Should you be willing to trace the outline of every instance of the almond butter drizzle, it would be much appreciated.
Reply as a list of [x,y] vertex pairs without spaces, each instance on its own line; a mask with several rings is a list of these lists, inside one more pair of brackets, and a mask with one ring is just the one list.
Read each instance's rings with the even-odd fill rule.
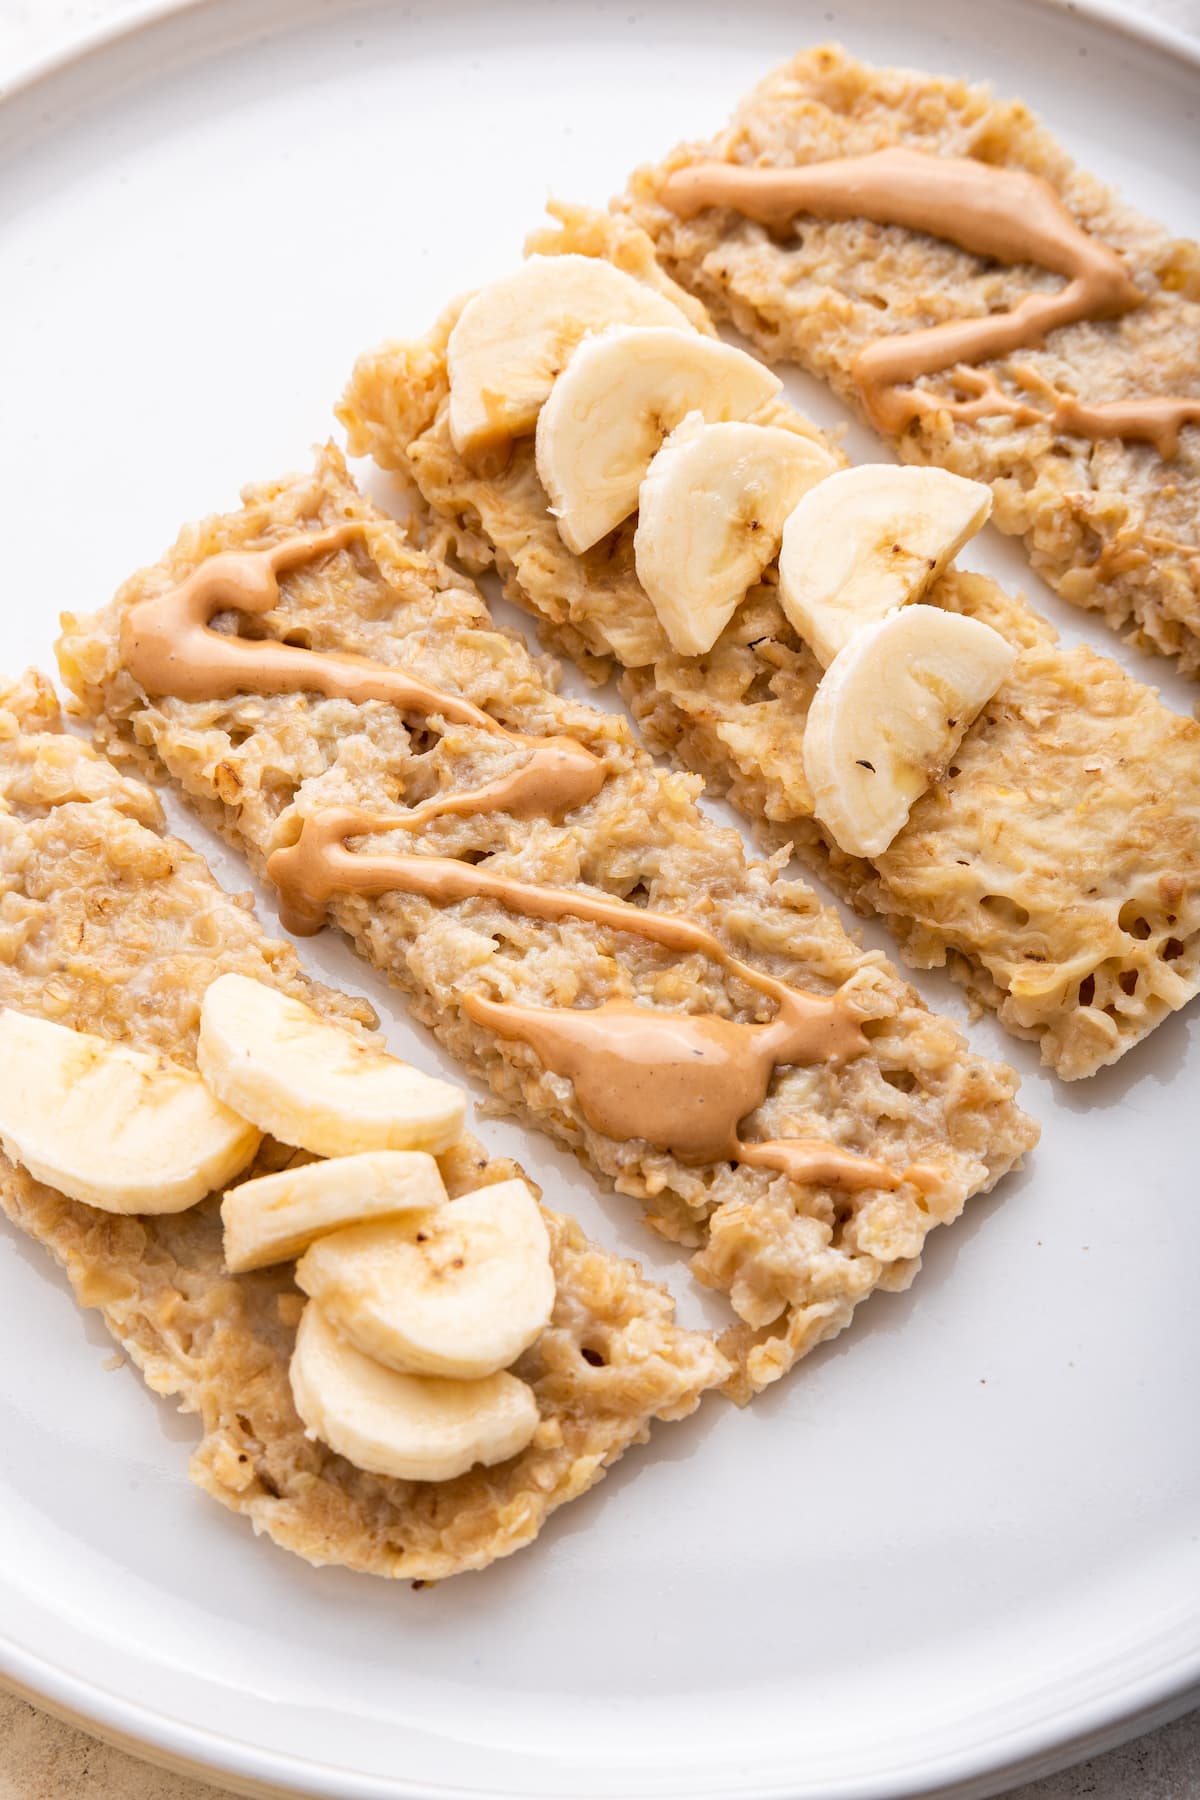
[[843,1062],[863,1053],[867,1047],[856,1016],[837,999],[802,992],[742,961],[708,930],[689,919],[567,889],[527,883],[490,873],[458,859],[425,855],[356,852],[348,848],[349,839],[387,833],[405,821],[359,808],[330,806],[303,820],[295,843],[272,851],[267,864],[267,877],[280,889],[282,921],[296,935],[311,935],[322,927],[329,901],[340,892],[375,897],[398,890],[443,904],[476,898],[495,900],[510,912],[551,923],[574,917],[651,940],[678,954],[700,953],[788,1009],[788,1019],[798,1032],[802,1015],[810,1032],[808,1053],[792,1060]]
[[918,1165],[902,1175],[885,1165],[813,1138],[747,1143],[737,1137],[737,1123],[762,1104],[775,1066],[848,1061],[868,1048],[856,1015],[838,999],[806,994],[748,965],[690,920],[610,900],[490,875],[451,857],[353,852],[349,839],[416,827],[436,815],[502,809],[520,818],[568,810],[595,795],[604,780],[603,764],[572,738],[533,739],[505,730],[478,707],[368,659],[222,634],[210,622],[221,610],[267,613],[279,602],[279,575],[313,558],[345,547],[362,525],[352,523],[283,541],[260,551],[217,553],[175,589],[131,607],[122,624],[123,663],[148,694],[202,702],[248,691],[265,695],[309,690],[359,703],[378,698],[409,712],[474,725],[534,752],[523,767],[475,790],[432,800],[398,817],[332,806],[303,821],[296,842],[271,853],[266,871],[280,891],[282,921],[298,935],[317,932],[334,895],[407,892],[444,904],[474,898],[493,898],[512,912],[552,922],[573,916],[649,939],[679,953],[701,952],[776,1002],[779,1011],[770,1023],[745,1025],[707,1015],[680,1015],[614,1001],[591,1010],[518,1008],[470,994],[463,1001],[469,1016],[505,1037],[527,1040],[548,1066],[574,1080],[582,1113],[595,1129],[620,1140],[636,1135],[693,1163],[729,1159],[781,1171],[798,1181],[853,1190],[936,1184],[938,1172]]
[[777,1003],[777,1016],[765,1024],[743,1024],[709,1015],[674,1014],[618,1000],[590,1009],[520,1007],[468,992],[461,1002],[469,1017],[502,1037],[526,1041],[548,1068],[573,1080],[582,1115],[597,1131],[621,1141],[636,1136],[697,1164],[728,1159],[781,1170],[798,1181],[856,1189],[937,1183],[938,1171],[918,1166],[904,1174],[816,1139],[745,1143],[737,1135],[738,1122],[762,1105],[775,1067],[850,1060],[868,1048],[857,1016],[838,999],[807,994],[744,963],[706,929],[687,919],[573,891],[516,881],[450,858],[353,851],[348,840],[387,832],[406,822],[355,808],[329,807],[303,820],[296,842],[271,853],[266,872],[281,894],[281,916],[288,929],[303,935],[321,929],[329,901],[339,894],[409,893],[443,904],[475,898],[496,900],[510,912],[551,922],[574,917],[649,939],[681,954],[700,952]]
[[967,420],[1006,412],[1020,424],[1043,419],[1060,432],[1152,442],[1164,459],[1175,454],[1182,425],[1200,421],[1200,397],[1136,398],[1093,404],[1050,388],[1054,410],[1045,414],[1004,393],[994,382],[968,402],[951,401],[911,386],[921,377],[1005,357],[1015,350],[1040,345],[1049,331],[1084,320],[1115,318],[1140,306],[1144,297],[1115,251],[1080,228],[1048,182],[1023,170],[895,147],[864,155],[787,168],[704,162],[674,171],[660,191],[664,204],[686,219],[708,207],[727,206],[778,231],[803,212],[825,220],[863,218],[927,233],[1006,264],[1033,263],[1067,279],[1056,294],[1031,293],[1010,311],[876,338],[859,352],[851,368],[869,417],[882,433],[898,436],[919,415],[942,412]]
[[223,699],[246,691],[264,696],[310,691],[360,704],[372,699],[393,703],[402,713],[472,726],[532,753],[517,769],[477,789],[425,802],[400,822],[416,830],[436,816],[494,810],[519,818],[561,816],[595,797],[606,778],[603,764],[585,746],[569,736],[534,738],[507,730],[479,707],[389,667],[355,655],[320,652],[271,640],[252,640],[215,631],[210,622],[220,611],[265,614],[280,601],[279,575],[317,557],[346,547],[364,526],[352,521],[325,531],[287,538],[261,551],[223,551],[207,559],[176,588],[130,607],[121,626],[121,652],[124,665],[150,696],[196,701]]
[[880,1188],[893,1192],[906,1178],[922,1185],[937,1178],[934,1170],[919,1166],[902,1174],[886,1165],[818,1139],[747,1142],[738,1136],[737,1123],[763,1105],[774,1068],[812,1062],[812,1020],[798,991],[784,990],[776,1017],[766,1024],[744,1024],[709,1015],[674,1014],[624,1001],[610,1001],[590,1009],[521,1007],[468,992],[462,1003],[469,1017],[504,1038],[526,1042],[548,1069],[571,1080],[583,1118],[596,1130],[614,1139],[639,1138],[669,1151],[685,1164],[737,1161],[784,1172],[798,1182],[851,1189]]

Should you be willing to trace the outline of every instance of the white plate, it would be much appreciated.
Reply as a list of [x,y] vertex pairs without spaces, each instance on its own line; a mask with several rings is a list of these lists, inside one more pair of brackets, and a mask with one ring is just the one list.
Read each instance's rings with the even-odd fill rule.
[[[889,1796],[985,1792],[1182,1709],[1200,1673],[1195,1271],[1200,1262],[1192,1131],[1200,1053],[1196,1017],[1172,1021],[1118,1070],[1068,1090],[1038,1074],[1034,1054],[981,1023],[975,1041],[1018,1062],[1046,1136],[1029,1172],[935,1239],[910,1295],[872,1299],[858,1325],[744,1414],[715,1402],[558,1517],[537,1547],[486,1574],[420,1593],[304,1566],[254,1538],[185,1481],[192,1427],[107,1363],[104,1333],[77,1312],[41,1249],[0,1233],[0,1669],[47,1704],[232,1781],[337,1796]],[[860,53],[989,78],[1040,108],[1086,164],[1182,231],[1195,232],[1196,67],[1098,21],[1015,0],[966,7],[932,0],[694,1],[679,10],[620,0],[349,7],[282,0],[220,0],[134,30],[49,72],[0,106],[4,550],[0,666],[48,660],[56,611],[99,604],[128,570],[159,553],[182,519],[232,502],[237,484],[302,462],[358,350],[386,334],[420,330],[452,293],[512,264],[549,191],[602,203],[636,161],[717,124],[745,86],[793,48],[835,33]],[[687,1317],[703,1316],[687,1278],[616,1200],[530,1134],[484,1122],[488,1142],[515,1154],[590,1227],[675,1276]],[[321,940],[305,959],[377,1001],[399,1044],[432,1069],[444,1061],[344,947]],[[996,539],[970,559],[1032,590],[1020,552]],[[1134,663],[1102,630],[1040,595],[1066,630]],[[949,983],[920,980],[930,1002],[962,1011]],[[838,409],[796,380],[792,389],[826,421]],[[1193,690],[1141,664],[1182,709]]]

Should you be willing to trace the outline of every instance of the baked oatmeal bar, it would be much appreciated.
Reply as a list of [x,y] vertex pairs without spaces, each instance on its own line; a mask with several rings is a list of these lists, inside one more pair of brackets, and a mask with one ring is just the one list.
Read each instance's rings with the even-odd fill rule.
[[[861,912],[881,915],[914,967],[945,965],[1017,1035],[1039,1040],[1042,1060],[1067,1080],[1087,1076],[1117,1059],[1195,994],[1200,981],[1200,726],[1174,713],[1112,662],[1081,647],[1061,649],[1049,624],[989,579],[949,568],[924,595],[925,602],[986,622],[1020,652],[1014,670],[972,726],[945,773],[919,798],[890,848],[870,861],[842,852],[815,819],[802,754],[807,715],[823,668],[783,614],[774,565],[749,592],[708,654],[675,653],[635,572],[633,517],[580,556],[566,548],[538,477],[532,438],[516,438],[499,466],[470,465],[454,448],[448,417],[447,342],[462,306],[459,302],[424,341],[390,344],[360,358],[340,410],[352,446],[412,483],[459,558],[474,571],[494,563],[510,598],[538,618],[547,641],[595,675],[623,666],[622,690],[650,747],[701,773],[712,791],[725,794],[776,844],[787,842]],[[695,300],[673,287],[655,263],[649,238],[628,220],[557,206],[559,224],[530,240],[534,252],[603,257],[673,296],[695,324],[711,331]],[[775,399],[753,418],[815,437],[814,427]]]
[[[1074,162],[1019,101],[997,99],[988,88],[908,70],[873,68],[831,45],[805,52],[765,78],[712,141],[685,145],[634,177],[624,204],[651,235],[664,268],[774,361],[794,361],[825,380],[881,430],[905,461],[932,463],[991,484],[1000,529],[1024,538],[1033,566],[1067,601],[1097,610],[1141,647],[1176,658],[1184,673],[1200,674],[1200,249],[1135,212]],[[806,205],[793,209],[779,187],[779,208],[767,222],[748,216],[763,194],[727,185],[752,166],[777,171],[825,164],[819,192],[797,192]],[[998,237],[973,242],[986,203],[1009,213]],[[968,188],[934,187],[930,173],[947,181],[962,158]],[[700,166],[712,160],[735,168],[710,185]],[[1034,310],[1013,328],[1007,316],[1032,299]],[[966,336],[933,333],[967,320]]]
[[[0,1154],[0,1205],[15,1225],[51,1249],[84,1306],[96,1308],[152,1389],[200,1416],[201,1437],[189,1470],[202,1489],[313,1564],[335,1563],[383,1576],[434,1579],[482,1566],[531,1542],[550,1513],[594,1484],[630,1445],[647,1440],[653,1419],[681,1419],[728,1370],[710,1337],[676,1327],[670,1297],[631,1264],[592,1245],[572,1220],[547,1211],[558,1296],[551,1324],[517,1366],[536,1394],[542,1424],[532,1445],[507,1462],[434,1484],[369,1475],[305,1434],[293,1402],[287,1371],[302,1301],[289,1264],[231,1277],[225,1265],[218,1194],[184,1213],[118,1216],[66,1198]],[[293,995],[366,1040],[372,1009],[306,979],[291,946],[265,935],[246,897],[225,894],[196,853],[164,832],[160,804],[149,789],[61,730],[56,701],[45,681],[29,677],[0,691],[0,1004],[167,1056],[193,1068],[201,998],[216,976],[234,971]],[[520,1173],[467,1136],[438,1161],[450,1196]],[[267,1138],[249,1174],[283,1167],[296,1154]]]
[[[1038,1133],[1014,1105],[1014,1072],[972,1054],[954,1024],[929,1012],[880,954],[863,952],[806,885],[783,878],[777,863],[747,862],[740,839],[697,811],[698,779],[656,770],[624,720],[561,696],[516,635],[496,628],[471,583],[416,547],[356,491],[336,450],[325,449],[314,474],[246,490],[243,510],[187,527],[165,559],[133,577],[99,615],[66,619],[60,666],[105,746],[168,774],[207,821],[287,886],[307,845],[331,882],[287,895],[298,923],[311,930],[327,910],[367,959],[407,992],[414,1012],[463,1063],[485,1075],[499,1103],[572,1148],[595,1173],[641,1203],[653,1228],[696,1251],[691,1266],[701,1281],[728,1294],[738,1321],[721,1341],[738,1366],[730,1391],[743,1399],[848,1323],[859,1300],[877,1287],[904,1288],[916,1270],[925,1235],[1016,1164]],[[281,572],[273,604],[252,620],[251,655],[267,640],[296,691],[252,694],[235,674],[218,698],[151,697],[125,666],[145,620],[161,620],[230,563],[219,555],[249,549],[252,574],[278,546],[312,543],[321,551]],[[789,1006],[863,1034],[844,1057],[811,1050],[800,1065],[762,1068],[763,1103],[742,1104],[743,1130],[762,1141],[689,1161],[637,1134],[637,1121],[671,1106],[671,1076],[630,1081],[622,1050],[654,1026],[735,1043],[728,1074],[734,1093]],[[494,805],[481,800],[532,767],[526,735],[586,752],[600,774],[588,799],[554,818],[540,805]],[[563,1029],[618,1017],[611,1049],[571,1080],[518,1035],[521,1011]],[[343,684],[425,683],[426,713],[396,700],[323,696],[311,653],[348,652],[365,661],[334,664]],[[766,1150],[863,1166],[861,1153],[887,1165],[857,1188],[831,1175],[796,1180],[740,1159]],[[609,1132],[592,1122],[618,1089],[624,1104]],[[779,1018],[759,1025],[772,998]]]

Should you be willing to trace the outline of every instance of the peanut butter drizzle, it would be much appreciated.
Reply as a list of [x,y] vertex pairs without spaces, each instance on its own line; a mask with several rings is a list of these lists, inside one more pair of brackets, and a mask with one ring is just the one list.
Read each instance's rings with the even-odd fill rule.
[[1144,298],[1115,251],[1080,228],[1048,182],[1023,170],[895,147],[864,155],[787,168],[704,162],[674,171],[661,189],[662,202],[685,219],[708,207],[728,206],[773,229],[783,229],[801,212],[825,219],[861,218],[921,231],[1007,264],[1034,263],[1067,279],[1055,294],[1031,293],[1012,310],[877,338],[862,348],[851,367],[868,415],[882,433],[899,436],[918,415],[942,411],[964,420],[1006,412],[1020,423],[1046,419],[1057,431],[1151,442],[1165,459],[1175,454],[1182,425],[1200,420],[1200,398],[1165,396],[1090,404],[1053,390],[1054,410],[1040,413],[992,384],[969,402],[947,401],[911,386],[923,376],[994,359],[1040,344],[1049,331],[1084,320],[1115,318],[1139,306]]
[[1167,397],[1097,403],[1082,403],[1077,396],[1059,389],[1028,365],[1011,363],[1009,371],[1021,389],[1050,403],[1047,412],[1006,391],[992,372],[957,364],[952,372],[955,383],[975,397],[961,402],[913,389],[909,395],[916,412],[923,414],[945,412],[966,422],[999,414],[1010,416],[1017,424],[1047,422],[1055,431],[1100,439],[1112,437],[1153,442],[1159,455],[1167,461],[1177,453],[1180,431],[1187,422],[1200,422],[1200,397],[1194,401]]
[[319,532],[290,537],[259,551],[226,551],[211,556],[173,590],[130,607],[121,625],[121,654],[125,667],[149,694],[193,701],[224,699],[245,691],[265,696],[310,691],[360,704],[369,700],[389,701],[404,713],[473,726],[533,754],[520,767],[478,789],[426,802],[403,821],[415,830],[437,816],[503,809],[518,818],[563,815],[593,798],[606,780],[602,762],[571,736],[536,738],[509,731],[469,700],[446,693],[401,671],[356,655],[316,651],[271,640],[248,639],[212,630],[211,619],[224,610],[263,615],[279,603],[279,575],[319,556],[344,548],[364,527],[359,520]]
[[786,1008],[790,1026],[798,1034],[802,1018],[809,1033],[809,1052],[792,1060],[847,1062],[867,1048],[857,1017],[837,999],[804,993],[748,964],[731,952],[707,929],[686,918],[564,888],[529,883],[490,873],[458,859],[425,855],[356,852],[347,847],[350,839],[401,829],[407,821],[353,807],[330,806],[303,820],[296,843],[274,850],[267,861],[267,877],[280,889],[282,921],[296,935],[310,935],[321,929],[329,902],[338,893],[374,897],[396,891],[422,896],[441,905],[474,898],[493,899],[512,913],[553,923],[573,917],[645,938],[679,954],[701,953]]
[[515,914],[555,922],[571,916],[644,937],[680,953],[700,952],[778,1003],[777,1015],[765,1024],[742,1024],[710,1015],[679,1015],[613,1000],[590,1010],[518,1007],[469,993],[462,1000],[469,1017],[505,1038],[527,1041],[548,1067],[573,1081],[583,1115],[596,1130],[621,1141],[635,1136],[673,1152],[684,1162],[735,1160],[780,1170],[796,1180],[855,1189],[897,1187],[905,1180],[934,1183],[938,1172],[920,1167],[903,1174],[815,1139],[744,1143],[737,1135],[737,1122],[761,1106],[776,1066],[848,1061],[868,1048],[858,1018],[838,999],[807,994],[743,962],[706,929],[687,919],[602,898],[493,875],[453,858],[353,852],[348,840],[391,830],[407,822],[352,807],[329,807],[304,820],[296,843],[271,853],[266,873],[280,891],[282,922],[299,935],[320,930],[329,901],[340,892],[373,897],[397,890],[445,904],[472,898],[494,899]]
[[817,1139],[747,1142],[738,1137],[737,1124],[763,1104],[775,1067],[812,1062],[812,1019],[799,992],[784,989],[775,1018],[766,1024],[744,1024],[714,1016],[664,1012],[625,1001],[610,1001],[590,1009],[524,1007],[468,993],[462,1003],[469,1017],[506,1039],[527,1042],[546,1067],[572,1081],[582,1115],[595,1130],[615,1139],[639,1138],[670,1152],[687,1165],[730,1160],[779,1170],[799,1182],[850,1189],[896,1189],[905,1178],[923,1181],[935,1173],[924,1168],[902,1175],[887,1165]]
[[940,1170],[929,1164],[914,1164],[901,1171],[877,1160],[853,1153],[820,1139],[804,1138],[748,1142],[739,1138],[736,1142],[735,1159],[743,1164],[779,1171],[797,1183],[855,1191],[873,1188],[894,1191],[908,1181],[925,1193],[933,1192],[943,1178]]

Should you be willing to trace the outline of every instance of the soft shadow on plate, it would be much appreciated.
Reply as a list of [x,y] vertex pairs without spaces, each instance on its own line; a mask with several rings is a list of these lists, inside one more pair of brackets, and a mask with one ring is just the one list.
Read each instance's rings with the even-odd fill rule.
[[1146,1084],[1162,1087],[1175,1080],[1200,1027],[1200,1016],[1194,1003],[1156,1027],[1151,1037],[1135,1046],[1116,1064],[1083,1081],[1056,1084],[1059,1104],[1073,1113],[1085,1113],[1099,1109],[1123,1107],[1136,1114],[1139,1089]]
[[[961,1256],[985,1228],[995,1223],[1001,1211],[1028,1199],[1036,1180],[1037,1170],[1028,1160],[1023,1168],[1004,1177],[992,1192],[969,1198],[959,1219],[949,1225],[936,1228],[925,1240],[921,1265],[910,1287],[898,1293],[875,1291],[860,1305],[850,1326],[812,1351],[793,1370],[752,1402],[755,1411],[766,1417],[776,1416],[787,1403],[791,1386],[843,1357],[856,1354],[861,1346],[872,1338],[899,1338],[914,1328],[913,1308],[925,1304],[954,1277]],[[976,1246],[975,1255],[983,1254],[982,1246]]]
[[[182,1413],[175,1399],[157,1393],[146,1385],[128,1349],[117,1342],[107,1328],[97,1306],[84,1306],[76,1297],[65,1272],[45,1248],[30,1238],[0,1213],[0,1239],[10,1246],[33,1275],[63,1298],[58,1329],[75,1329],[93,1350],[104,1354],[101,1366],[113,1378],[131,1382],[152,1406],[163,1436],[172,1442],[194,1446],[201,1436],[196,1416]],[[177,1472],[181,1475],[185,1472],[182,1464]]]

